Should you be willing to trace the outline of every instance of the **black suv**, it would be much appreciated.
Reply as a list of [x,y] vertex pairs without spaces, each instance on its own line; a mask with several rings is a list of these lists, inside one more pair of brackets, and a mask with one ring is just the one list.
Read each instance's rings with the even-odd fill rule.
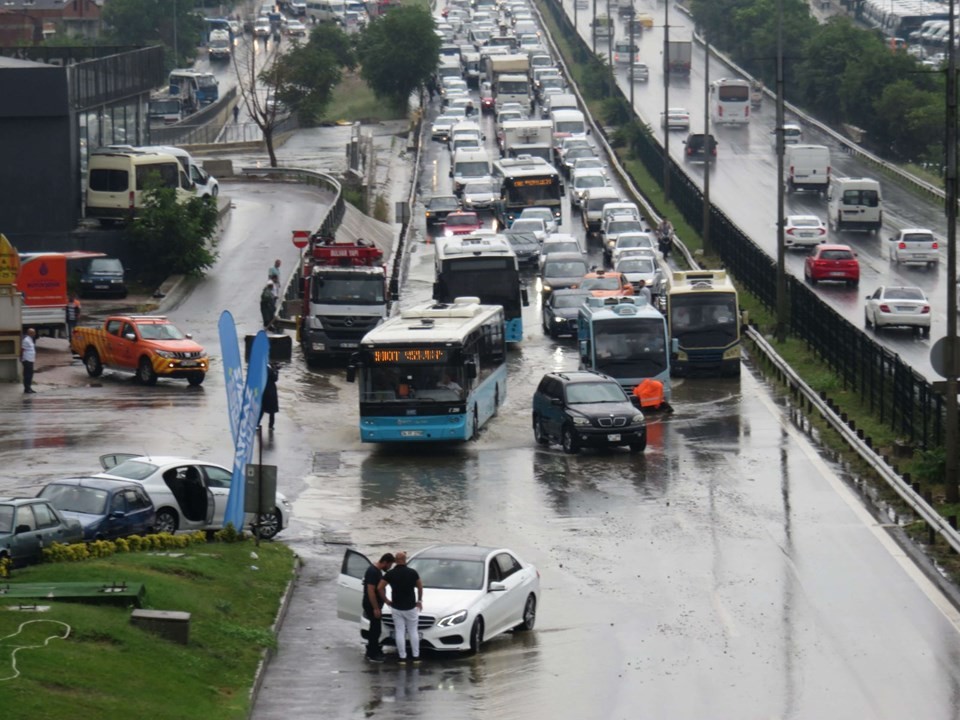
[[646,429],[644,416],[614,378],[592,371],[553,372],[544,375],[533,397],[533,428],[536,441],[543,446],[553,441],[559,442],[566,453],[575,454],[583,446],[603,447],[628,445],[633,452],[642,452],[646,447]]
[[690,133],[684,142],[685,146],[685,159],[690,160],[700,160],[704,162],[711,162],[716,158],[717,152],[717,142],[712,134],[694,133]]

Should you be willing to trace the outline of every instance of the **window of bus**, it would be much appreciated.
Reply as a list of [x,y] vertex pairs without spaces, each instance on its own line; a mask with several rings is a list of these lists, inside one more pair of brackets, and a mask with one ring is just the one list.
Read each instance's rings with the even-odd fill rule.
[[[371,350],[371,361],[362,374],[360,392],[362,402],[400,402],[424,400],[432,402],[462,400],[469,383],[463,366],[453,362],[421,363],[419,359],[408,359],[419,357],[423,349]],[[431,351],[445,355],[452,351],[438,348]]]
[[539,178],[521,178],[509,180],[505,183],[505,188],[509,202],[514,203],[522,202],[529,203],[535,203],[539,201],[556,200],[560,198],[559,177],[543,177]]
[[735,296],[714,294],[706,295],[685,294],[670,296],[670,319],[672,336],[680,338],[687,334],[691,334],[715,336],[715,341],[709,344],[718,346],[725,345],[737,338],[737,305]]
[[745,84],[721,84],[718,89],[718,99],[722,102],[748,102],[750,93],[749,86]]

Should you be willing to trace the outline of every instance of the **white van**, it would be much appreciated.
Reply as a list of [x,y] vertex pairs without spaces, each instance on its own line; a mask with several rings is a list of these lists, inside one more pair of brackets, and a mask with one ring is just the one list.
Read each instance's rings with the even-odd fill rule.
[[486,149],[460,149],[455,152],[450,175],[453,179],[455,194],[459,195],[467,182],[492,177],[491,159]]
[[869,178],[848,177],[832,179],[828,193],[828,223],[835,231],[858,230],[877,232],[882,228],[882,197],[879,181]]
[[345,0],[306,0],[305,16],[315,18],[317,22],[336,22],[343,23],[346,11],[346,5]]
[[553,127],[553,139],[555,157],[564,138],[571,137],[586,137],[589,133],[583,113],[578,110],[554,110],[551,114],[551,120]]
[[555,94],[548,94],[543,100],[541,104],[542,107],[541,112],[543,118],[549,118],[552,111],[567,110],[579,110],[579,106],[577,102],[576,96],[570,93],[557,93]]
[[584,228],[588,235],[600,231],[604,205],[611,203],[618,203],[624,201],[617,189],[612,187],[589,188],[583,198],[581,205],[581,216]]
[[137,209],[143,207],[143,194],[148,178],[154,175],[158,177],[163,187],[176,189],[178,202],[183,203],[195,196],[196,187],[175,157],[168,154],[133,151],[122,151],[103,148],[91,153],[88,165],[86,195],[86,217],[97,218],[104,224],[127,219],[135,215]]
[[219,196],[219,185],[218,181],[197,164],[192,156],[186,150],[173,146],[141,146],[137,147],[126,145],[110,145],[106,148],[112,150],[155,153],[171,155],[176,158],[187,173],[190,179],[196,186],[196,196],[208,198]]
[[816,191],[822,194],[826,192],[831,180],[831,161],[829,147],[818,145],[797,144],[795,145],[786,145],[784,149],[784,179],[788,193],[804,190]]

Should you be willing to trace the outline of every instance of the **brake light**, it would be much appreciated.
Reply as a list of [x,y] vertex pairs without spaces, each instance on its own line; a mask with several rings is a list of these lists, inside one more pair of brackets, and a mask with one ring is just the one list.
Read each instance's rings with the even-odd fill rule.
[[134,210],[135,206],[135,191],[130,191],[129,194],[129,208],[130,210]]
[[885,304],[881,304],[879,307],[880,311],[886,313],[891,313],[890,308],[889,306]]
[[938,242],[936,241],[935,240],[932,244],[932,249],[938,249]]
[[789,175],[792,177],[794,174],[794,167],[792,164],[789,169]]
[[790,235],[796,234],[795,233],[795,229],[791,228],[792,229],[787,230],[787,234]]
[[750,110],[749,106],[748,106],[744,108],[745,110],[745,117],[749,117],[750,111]]
[[718,107],[718,115],[722,117],[724,113],[724,109],[722,105]]
[[829,166],[827,166],[826,171],[827,176],[829,177],[831,173],[831,167]]
[[907,247],[905,242],[901,241],[898,245],[898,248],[902,250],[907,248],[905,247]]
[[930,310],[930,306],[928,305],[924,305],[921,310],[921,314],[929,314]]
[[818,232],[821,236],[826,234],[826,230],[822,228],[820,228],[819,227]]

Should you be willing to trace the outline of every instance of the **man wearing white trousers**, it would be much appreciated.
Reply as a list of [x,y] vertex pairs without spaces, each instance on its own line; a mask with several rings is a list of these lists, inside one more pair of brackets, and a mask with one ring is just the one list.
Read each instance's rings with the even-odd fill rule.
[[[395,566],[385,574],[378,587],[379,594],[391,608],[395,627],[395,637],[399,660],[404,663],[407,659],[407,639],[409,639],[411,654],[410,660],[414,665],[420,662],[420,644],[418,626],[419,613],[422,608],[423,586],[419,573],[406,565],[407,558],[406,553],[401,551],[395,554]],[[388,584],[391,589],[391,598],[386,600],[385,591]]]

